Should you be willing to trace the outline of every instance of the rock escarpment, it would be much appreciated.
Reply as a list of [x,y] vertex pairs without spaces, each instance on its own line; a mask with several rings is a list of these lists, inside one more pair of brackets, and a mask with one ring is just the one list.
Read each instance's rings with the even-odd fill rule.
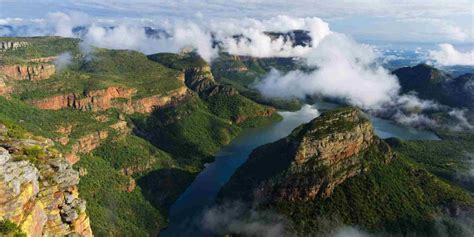
[[0,95],[4,95],[8,93],[9,93],[10,89],[7,85],[6,86],[5,80],[4,78],[0,76]]
[[32,81],[49,79],[56,71],[55,65],[46,63],[36,63],[32,64],[21,64],[5,65],[0,67],[0,72],[4,74],[8,78],[12,80],[28,80]]
[[287,201],[306,201],[329,197],[336,186],[351,178],[369,170],[371,162],[386,163],[393,159],[390,147],[375,135],[370,121],[359,111],[353,108],[343,108],[323,114],[309,123],[296,128],[288,137],[256,149],[251,155],[250,159],[240,168],[221,192],[222,197],[241,199],[248,201],[270,202]]
[[149,59],[164,65],[170,68],[184,72],[184,81],[187,87],[200,95],[204,97],[218,95],[237,95],[238,91],[230,86],[220,84],[216,82],[212,73],[210,65],[194,52],[190,51],[191,52],[184,52],[181,54],[175,54],[161,53],[147,56]]
[[188,87],[189,88],[194,91],[201,95],[207,96],[222,95],[226,95],[230,96],[238,94],[238,91],[232,87],[224,85],[217,84],[215,81],[211,71],[211,67],[207,64],[200,67],[194,67],[185,69],[185,82]]
[[86,236],[93,236],[89,223],[89,218],[85,212],[86,204],[84,200],[80,199],[77,187],[79,180],[79,172],[75,171],[67,161],[52,147],[52,142],[47,139],[33,137],[29,135],[24,138],[12,137],[6,127],[0,124],[0,220],[7,220],[17,224],[22,232],[29,236],[61,236],[74,233]]
[[0,42],[0,51],[11,50],[18,49],[16,48],[26,47],[30,45],[30,43],[22,41],[15,42],[11,41],[3,41],[5,42]]
[[[39,100],[32,101],[31,104],[41,109],[57,110],[67,108],[76,109],[82,111],[101,111],[113,108],[118,108],[127,113],[132,113],[136,112],[141,113],[149,113],[158,108],[163,108],[175,105],[185,99],[189,96],[189,92],[186,87],[182,87],[176,90],[172,91],[165,95],[155,95],[138,99],[132,99],[133,95],[138,91],[132,88],[110,87],[105,89],[87,92],[83,94],[72,93],[64,95],[55,96]],[[117,99],[125,99],[125,102],[115,100]]]

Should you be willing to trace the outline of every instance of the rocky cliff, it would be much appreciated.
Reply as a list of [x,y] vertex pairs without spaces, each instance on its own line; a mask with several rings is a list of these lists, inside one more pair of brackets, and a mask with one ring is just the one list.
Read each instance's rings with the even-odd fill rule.
[[[121,109],[127,113],[132,113],[136,112],[143,113],[150,113],[155,109],[168,107],[176,104],[185,99],[190,94],[186,87],[182,87],[176,90],[172,91],[166,95],[155,95],[139,99],[131,99],[137,90],[132,88],[109,87],[109,88],[87,92],[83,94],[72,93],[64,95],[55,96],[39,100],[32,101],[31,104],[42,109],[57,110],[66,108],[70,108],[85,111],[101,111],[113,108],[117,108]],[[124,103],[114,99],[125,99]]]
[[[392,158],[391,149],[387,144],[374,135],[372,126],[368,119],[359,110],[352,108],[345,108],[323,114],[310,122],[295,129],[288,137],[271,144],[263,146],[255,150],[248,161],[236,173],[220,194],[228,197],[228,193],[235,198],[265,202],[282,201],[313,200],[318,197],[325,198],[330,196],[336,186],[350,178],[370,170],[370,162],[388,163]],[[233,192],[240,189],[239,193]]]
[[0,76],[0,95],[4,95],[9,93],[10,89],[6,84],[5,81],[4,77]]
[[22,47],[26,47],[30,45],[30,43],[22,41],[15,42],[11,41],[3,41],[5,42],[0,42],[0,51],[11,50],[13,50]]
[[238,91],[231,86],[221,85],[215,82],[210,66],[206,64],[206,65],[199,67],[194,67],[185,69],[185,82],[188,87],[189,88],[194,91],[201,95],[207,96],[222,95],[227,95],[229,96],[238,94]]
[[210,65],[194,52],[186,52],[188,53],[176,54],[168,54],[166,53],[150,55],[147,57],[151,60],[162,64],[168,67],[184,72],[184,82],[188,88],[198,93],[199,95],[204,97],[218,95],[234,95],[239,94],[237,90],[230,86],[220,84],[216,82],[212,73]]
[[12,222],[19,226],[20,231],[29,236],[61,236],[74,233],[86,236],[93,236],[89,223],[89,219],[85,211],[86,203],[79,196],[77,185],[79,181],[79,172],[75,171],[67,161],[53,148],[51,140],[37,137],[26,134],[16,137],[10,134],[16,134],[0,123],[0,220]]
[[0,66],[0,72],[4,74],[8,78],[14,80],[29,80],[31,81],[48,79],[56,72],[55,65],[46,63],[36,63],[34,64],[17,64]]

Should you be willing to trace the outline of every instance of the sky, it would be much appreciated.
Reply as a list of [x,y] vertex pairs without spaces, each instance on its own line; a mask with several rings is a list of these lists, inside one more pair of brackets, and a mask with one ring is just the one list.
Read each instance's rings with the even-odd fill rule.
[[288,15],[294,17],[318,17],[331,25],[331,29],[351,36],[360,42],[370,42],[375,44],[386,43],[443,43],[471,45],[474,41],[474,2],[469,0],[451,0],[447,1],[431,0],[417,0],[413,1],[393,0],[318,1],[298,0],[289,1],[285,0],[202,0],[198,1],[188,0],[173,0],[169,1],[157,0],[122,1],[124,0],[81,1],[63,0],[59,1],[41,0],[32,1],[16,0],[0,0],[0,24],[11,18],[32,19],[46,19],[50,13],[75,11],[84,13],[103,20],[128,20],[161,22],[179,19],[191,20],[202,19],[252,18],[259,19],[264,19],[280,15]]

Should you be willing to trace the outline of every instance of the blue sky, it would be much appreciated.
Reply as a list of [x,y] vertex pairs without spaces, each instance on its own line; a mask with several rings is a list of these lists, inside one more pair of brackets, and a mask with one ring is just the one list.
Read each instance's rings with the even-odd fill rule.
[[39,0],[35,1],[9,0],[0,0],[0,19],[18,18],[27,19],[46,19],[49,13],[79,11],[100,19],[132,19],[136,20],[145,19],[156,21],[161,21],[177,19],[187,19],[192,20],[197,17],[207,19],[234,18],[242,18],[247,17],[259,19],[263,19],[283,14],[294,17],[318,17],[329,23],[332,30],[350,35],[360,41],[377,43],[384,42],[445,43],[471,45],[474,40],[474,2],[461,0],[441,1],[436,0],[426,1],[391,1],[387,0],[343,1],[316,1],[298,0],[288,1],[274,0],[224,1],[220,0],[184,1],[177,0],[167,1],[122,1],[75,1],[69,0],[55,1]]

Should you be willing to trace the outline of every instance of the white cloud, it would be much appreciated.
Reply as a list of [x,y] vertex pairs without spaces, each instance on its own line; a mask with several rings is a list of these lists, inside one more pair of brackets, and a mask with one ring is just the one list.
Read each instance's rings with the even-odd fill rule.
[[359,44],[344,35],[334,33],[324,38],[317,47],[313,48],[306,56],[308,65],[316,65],[318,69],[310,73],[299,71],[293,71],[283,75],[274,70],[255,87],[261,91],[263,95],[270,97],[282,97],[289,98],[294,97],[303,99],[307,96],[323,96],[343,100],[348,103],[354,105],[367,109],[378,109],[383,105],[389,102],[398,94],[399,86],[397,79],[381,67],[375,64],[376,55],[372,48],[365,45]]
[[371,235],[354,227],[346,226],[341,227],[337,228],[331,236],[332,237],[370,237]]
[[67,67],[72,61],[72,56],[70,52],[63,52],[65,53],[61,53],[54,61],[54,65],[55,64],[57,70],[60,71]]
[[461,52],[457,50],[450,44],[439,44],[439,50],[433,50],[429,51],[429,57],[433,60],[435,64],[446,66],[453,65],[474,65],[474,50],[469,51],[465,52]]
[[466,111],[467,110],[453,109],[448,113],[451,117],[455,118],[458,122],[452,129],[455,130],[472,130],[474,129],[474,125],[470,124],[468,120],[465,115]]
[[227,203],[213,207],[205,211],[203,215],[202,222],[203,227],[215,234],[222,235],[231,233],[246,236],[274,237],[293,236],[293,234],[287,230],[288,222],[284,217],[270,211],[258,211],[250,208],[242,203],[235,202],[233,203]]

